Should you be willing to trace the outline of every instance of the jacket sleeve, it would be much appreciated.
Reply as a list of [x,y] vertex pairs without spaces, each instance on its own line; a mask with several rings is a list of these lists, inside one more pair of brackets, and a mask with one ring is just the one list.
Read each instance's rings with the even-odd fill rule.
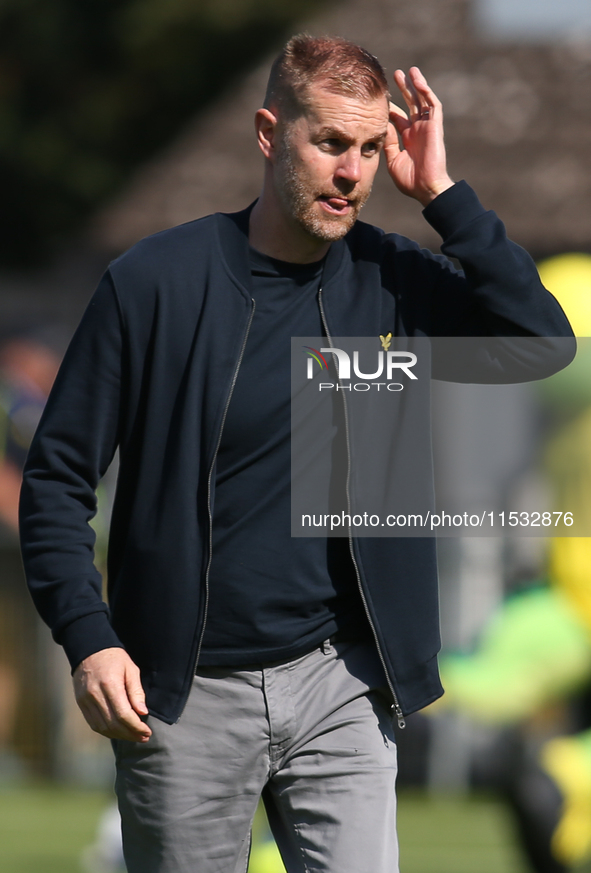
[[93,564],[95,536],[89,523],[96,511],[96,486],[112,460],[117,446],[120,414],[123,335],[123,320],[111,277],[107,272],[99,285],[69,346],[32,443],[24,470],[20,504],[21,546],[29,590],[40,615],[50,627],[55,640],[63,645],[73,669],[87,656],[101,649],[122,645],[110,624],[108,605],[102,600],[102,578]]
[[[430,266],[432,281],[430,334],[435,337],[464,337],[472,340],[440,341],[434,344],[434,377],[465,381],[490,381],[509,382],[546,377],[566,366],[574,357],[576,345],[570,325],[558,302],[543,286],[533,260],[525,250],[507,238],[504,225],[495,213],[484,209],[472,189],[464,182],[459,182],[435,199],[424,211],[424,216],[443,238],[441,250],[448,257],[431,256]],[[461,271],[455,268],[448,258],[459,260]],[[475,338],[489,338],[476,343]]]

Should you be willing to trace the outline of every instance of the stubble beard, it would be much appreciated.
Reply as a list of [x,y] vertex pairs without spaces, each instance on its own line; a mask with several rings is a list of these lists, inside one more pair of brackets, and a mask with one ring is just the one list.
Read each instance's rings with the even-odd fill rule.
[[319,215],[315,206],[319,195],[343,197],[348,196],[337,190],[327,191],[315,189],[312,183],[307,180],[305,170],[298,171],[288,136],[284,136],[281,140],[278,148],[275,165],[278,193],[290,216],[312,237],[319,240],[331,242],[341,239],[350,231],[358,217],[360,211],[370,195],[371,189],[356,195],[352,200],[349,212],[343,216]]

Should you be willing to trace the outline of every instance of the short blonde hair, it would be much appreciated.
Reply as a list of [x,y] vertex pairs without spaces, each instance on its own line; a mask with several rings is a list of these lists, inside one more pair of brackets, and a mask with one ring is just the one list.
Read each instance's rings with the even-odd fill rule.
[[308,87],[314,82],[322,83],[328,90],[365,101],[383,96],[389,98],[388,84],[384,70],[377,58],[358,45],[338,37],[313,37],[307,34],[298,34],[290,39],[272,65],[264,103],[265,109],[276,105],[288,119],[296,118],[306,110]]

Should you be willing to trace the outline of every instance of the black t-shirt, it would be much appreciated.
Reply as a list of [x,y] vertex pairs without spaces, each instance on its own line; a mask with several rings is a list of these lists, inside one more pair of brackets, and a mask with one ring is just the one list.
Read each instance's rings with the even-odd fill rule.
[[251,268],[255,312],[225,421],[216,462],[213,516],[213,554],[209,578],[209,602],[200,665],[240,665],[278,660],[301,655],[338,631],[352,635],[366,635],[367,627],[347,538],[292,538],[290,532],[290,337],[324,335],[317,296],[324,264],[293,264],[269,258],[251,248]]

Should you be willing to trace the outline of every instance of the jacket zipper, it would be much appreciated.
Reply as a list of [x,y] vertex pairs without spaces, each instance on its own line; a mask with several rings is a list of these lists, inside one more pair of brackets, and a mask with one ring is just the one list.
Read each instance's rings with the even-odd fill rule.
[[203,620],[193,671],[193,676],[197,669],[205,631],[209,600],[209,576],[213,553],[213,515],[211,505],[212,478],[221,441],[223,429],[240,367],[242,362],[256,307],[255,300],[251,298],[252,302],[252,307],[240,352],[233,376],[221,423],[217,441],[208,477],[207,499],[209,528],[209,548],[208,561],[204,578],[205,592],[205,598]]
[[[359,590],[365,611],[374,639],[379,657],[383,667],[385,676],[394,701],[393,707],[399,728],[404,729],[406,724],[403,712],[388,672],[375,627],[371,617],[362,583],[358,564],[355,556],[352,532],[350,525],[348,531],[349,549],[357,580]],[[342,396],[344,408],[345,431],[348,467],[346,485],[347,504],[348,514],[351,514],[350,482],[351,472],[351,459],[349,429],[346,398],[343,391]],[[322,323],[328,340],[329,346],[334,347],[333,341],[328,327],[322,300],[322,287],[318,292],[318,299]]]

